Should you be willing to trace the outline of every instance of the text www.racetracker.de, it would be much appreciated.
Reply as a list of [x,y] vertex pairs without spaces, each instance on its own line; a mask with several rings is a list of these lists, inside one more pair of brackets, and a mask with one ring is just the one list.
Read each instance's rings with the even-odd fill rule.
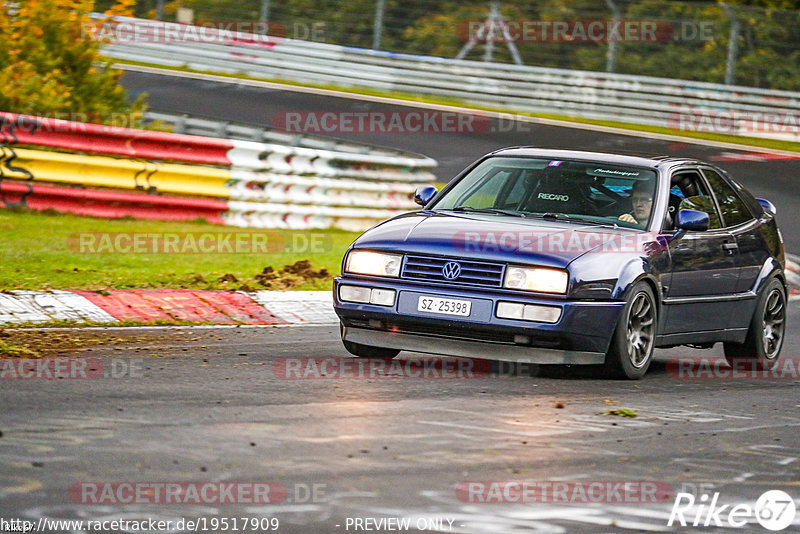
[[130,519],[76,520],[40,518],[36,521],[0,518],[0,532],[71,532],[76,531],[93,532],[116,531],[159,531],[174,532],[191,531],[195,532],[216,531],[276,531],[280,525],[278,518],[272,517],[246,517],[213,517],[183,518],[175,520],[159,520],[150,518],[137,520]]

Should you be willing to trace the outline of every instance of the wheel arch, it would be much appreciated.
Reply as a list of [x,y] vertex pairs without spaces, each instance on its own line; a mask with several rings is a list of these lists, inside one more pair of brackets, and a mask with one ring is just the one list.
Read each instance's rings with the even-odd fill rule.
[[632,262],[624,269],[619,278],[613,292],[612,297],[618,300],[627,300],[633,287],[640,282],[647,284],[653,294],[655,301],[657,316],[656,336],[661,332],[664,317],[663,310],[663,297],[659,276],[645,270],[643,262],[639,262],[638,265]]
[[774,258],[770,257],[764,262],[754,285],[752,291],[757,294],[761,291],[771,278],[774,277],[778,279],[784,287],[784,291],[788,293],[787,280],[783,266]]
[[646,264],[641,261],[628,263],[622,271],[612,292],[612,298],[618,300],[624,300],[629,296],[631,288],[637,283],[642,281],[648,284],[660,308],[663,297],[660,284],[660,277],[646,268]]

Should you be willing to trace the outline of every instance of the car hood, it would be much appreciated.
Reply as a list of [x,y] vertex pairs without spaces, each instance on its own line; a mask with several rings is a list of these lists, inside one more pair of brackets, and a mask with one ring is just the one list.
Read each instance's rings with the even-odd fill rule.
[[630,241],[633,236],[642,232],[631,229],[574,222],[516,218],[489,214],[468,214],[417,212],[395,217],[366,232],[354,243],[354,247],[398,251],[406,253],[499,261],[509,263],[533,264],[557,268],[564,268],[575,259],[593,250],[602,249],[621,250],[625,240]]

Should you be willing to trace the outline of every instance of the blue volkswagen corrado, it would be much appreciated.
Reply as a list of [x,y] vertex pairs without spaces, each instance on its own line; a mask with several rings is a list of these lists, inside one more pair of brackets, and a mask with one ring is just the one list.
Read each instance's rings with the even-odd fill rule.
[[453,356],[560,365],[593,364],[607,376],[638,379],[646,373],[656,348],[684,345],[707,348],[722,341],[728,362],[743,361],[766,370],[776,366],[784,338],[787,297],[783,240],[775,220],[775,208],[769,201],[756,199],[716,166],[690,159],[630,156],[578,151],[511,148],[491,153],[477,161],[439,192],[432,186],[419,187],[414,198],[424,209],[390,219],[365,232],[349,247],[334,286],[334,304],[346,349],[356,356],[390,358],[405,350]]

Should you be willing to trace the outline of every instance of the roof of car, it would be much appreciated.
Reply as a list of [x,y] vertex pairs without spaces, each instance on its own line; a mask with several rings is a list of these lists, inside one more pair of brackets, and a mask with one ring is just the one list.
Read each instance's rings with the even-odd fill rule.
[[508,156],[541,157],[555,159],[565,159],[595,161],[600,161],[623,165],[658,167],[668,164],[685,163],[703,163],[691,158],[679,158],[662,155],[635,153],[615,153],[561,149],[550,149],[534,147],[510,147],[495,151],[490,155],[497,156]]

